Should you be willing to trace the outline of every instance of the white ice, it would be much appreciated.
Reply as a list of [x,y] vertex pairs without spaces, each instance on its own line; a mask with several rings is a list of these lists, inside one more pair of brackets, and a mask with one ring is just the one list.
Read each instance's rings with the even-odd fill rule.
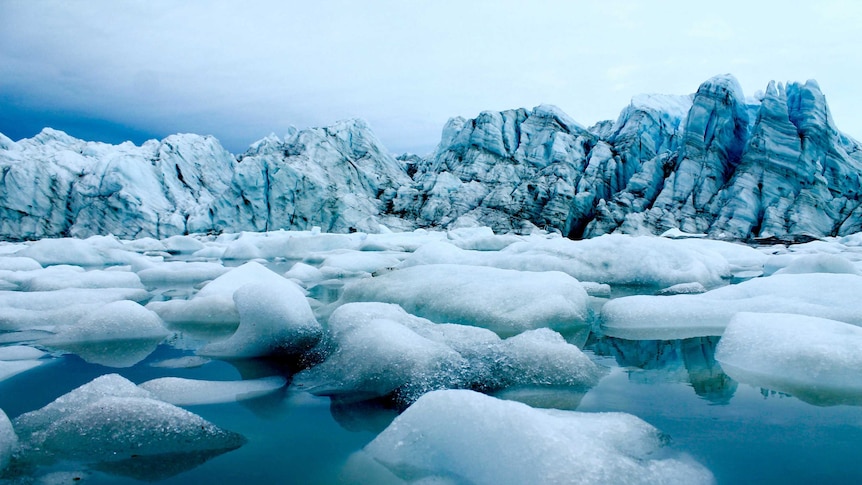
[[239,316],[239,325],[235,333],[226,340],[214,342],[200,349],[199,354],[204,355],[231,358],[248,358],[272,356],[285,356],[298,357],[315,346],[323,336],[323,330],[315,317],[302,289],[293,282],[271,273],[275,276],[266,282],[247,283],[235,291],[232,296]]
[[514,386],[574,386],[585,389],[596,384],[603,372],[575,346],[567,343],[559,334],[548,329],[538,329],[504,340],[488,329],[454,324],[438,324],[409,314],[397,305],[378,303],[351,303],[339,307],[329,319],[329,327],[337,349],[322,363],[295,376],[294,384],[315,394],[339,396],[350,395],[356,398],[382,397],[392,394],[402,403],[409,403],[428,390],[447,388],[477,388],[496,390]]
[[286,385],[286,380],[279,376],[258,379],[235,381],[214,381],[169,377],[159,378],[144,382],[138,386],[148,391],[161,400],[175,405],[182,406],[223,403],[232,402],[260,397],[276,391]]
[[147,267],[136,272],[143,284],[150,287],[171,284],[196,284],[217,278],[230,270],[219,263],[209,262],[195,262],[172,261],[160,263],[153,263]]
[[10,459],[18,444],[18,439],[11,423],[4,411],[0,408],[0,476],[9,463]]
[[752,279],[738,284],[723,287],[695,295],[649,296],[641,295],[625,297],[609,301],[601,310],[602,328],[606,334],[627,339],[676,339],[714,335],[721,335],[732,317],[739,312],[789,313],[833,319],[856,325],[862,325],[862,302],[858,295],[862,294],[862,276],[847,274],[810,273],[806,274],[784,274]]
[[842,322],[815,317],[777,313],[743,313],[736,314],[727,327],[716,351],[715,357],[729,376],[738,381],[788,393],[812,403],[823,405],[846,403],[862,404],[862,344],[862,328]]
[[254,282],[279,284],[286,279],[256,262],[249,262],[235,268],[226,268],[216,265],[222,268],[220,274],[198,291],[191,299],[185,300],[178,299],[174,300],[150,302],[147,307],[161,316],[165,321],[175,323],[192,323],[235,326],[239,323],[239,315],[232,297],[236,290],[246,284]]
[[[535,409],[520,403],[505,401],[466,390],[443,390],[425,394],[361,451],[405,482],[497,484],[508,483],[560,483],[693,484],[714,482],[713,474],[692,459],[668,449],[659,430],[632,415],[620,413],[588,413]],[[348,472],[361,476],[364,471],[361,466]]]
[[343,302],[378,301],[398,304],[410,313],[441,323],[454,323],[488,328],[502,336],[511,336],[526,330],[545,327],[561,330],[584,326],[588,317],[586,292],[577,280],[561,272],[538,272],[507,270],[482,266],[441,264],[408,267],[372,278],[360,280],[346,287],[342,297]]
[[42,239],[32,243],[26,248],[15,253],[16,256],[22,256],[31,258],[38,261],[42,266],[64,264],[83,266],[100,266],[105,264],[106,259],[104,254],[87,241],[75,238],[61,238],[57,239]]
[[[703,243],[697,240],[673,240],[657,237],[635,237],[613,234],[580,241],[536,236],[509,245],[499,251],[469,251],[445,242],[431,243],[421,246],[404,263],[408,265],[416,265],[444,263],[488,266],[526,271],[562,271],[580,280],[619,285],[664,287],[680,283],[699,282],[708,287],[717,286],[730,277],[732,267],[750,265],[750,259],[759,257],[741,248]],[[736,261],[736,266],[729,264],[728,256]]]
[[0,330],[25,330],[40,329],[51,330],[60,327],[74,324],[96,308],[107,303],[124,300],[143,301],[150,297],[146,290],[130,288],[101,288],[95,289],[69,288],[60,290],[33,292],[11,291],[0,291]]
[[100,377],[66,394],[39,410],[21,415],[14,422],[26,453],[42,450],[68,458],[81,460],[110,461],[130,458],[134,455],[155,455],[169,453],[229,449],[241,446],[244,440],[241,436],[221,429],[194,414],[167,403],[154,399],[151,393],[139,388],[129,381],[115,374]]
[[120,340],[160,340],[169,335],[158,315],[133,301],[124,300],[106,304],[93,310],[74,325],[62,328],[55,336],[44,341],[47,345],[60,346],[66,344]]

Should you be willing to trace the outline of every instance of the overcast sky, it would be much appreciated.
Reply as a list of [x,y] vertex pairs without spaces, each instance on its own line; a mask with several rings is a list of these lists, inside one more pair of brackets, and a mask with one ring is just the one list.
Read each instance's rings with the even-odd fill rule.
[[689,94],[714,74],[733,73],[749,96],[771,81],[818,80],[840,130],[862,139],[862,53],[862,3],[854,0],[782,1],[482,1],[328,1],[20,0],[0,0],[0,132],[16,140],[51,126],[81,138],[114,142],[147,140],[182,131],[214,135],[234,154],[272,132],[281,136],[291,127],[324,126],[345,118],[364,117],[391,152],[427,153],[438,143],[443,124],[452,116],[475,117],[480,111],[555,104],[584,125],[615,117],[634,95],[641,93]]

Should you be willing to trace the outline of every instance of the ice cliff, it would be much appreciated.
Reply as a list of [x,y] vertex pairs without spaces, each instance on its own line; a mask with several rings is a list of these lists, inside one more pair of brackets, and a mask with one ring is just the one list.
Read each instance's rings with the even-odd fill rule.
[[690,96],[643,95],[634,98],[617,119],[586,128],[553,106],[482,113],[474,119],[454,118],[447,123],[436,151],[426,157],[390,155],[364,122],[355,120],[264,138],[237,157],[229,153],[212,137],[182,134],[136,146],[128,142],[117,146],[78,140],[48,128],[35,137],[15,142],[0,134],[0,237],[11,239],[112,234],[123,237],[161,237],[192,232],[229,232],[319,228],[337,232],[487,225],[498,231],[519,230],[531,224],[577,238],[615,232],[639,234],[660,233],[672,228],[731,239],[839,235],[862,231],[862,144],[837,130],[817,82],[772,84],[754,98],[746,98],[734,77],[722,74],[707,81]]

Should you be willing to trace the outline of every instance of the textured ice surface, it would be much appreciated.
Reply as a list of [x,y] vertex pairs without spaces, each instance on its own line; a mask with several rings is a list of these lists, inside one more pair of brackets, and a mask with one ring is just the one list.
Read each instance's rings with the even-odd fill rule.
[[245,441],[240,435],[222,430],[194,414],[153,398],[153,395],[114,373],[98,378],[66,394],[39,410],[21,415],[14,422],[26,452],[40,450],[67,458],[91,461],[114,461],[129,458],[133,455],[151,455],[237,448]]
[[862,345],[862,328],[842,322],[814,317],[777,313],[743,313],[736,314],[727,327],[716,351],[715,357],[729,376],[741,382],[789,393],[811,403],[823,405],[848,403],[862,404]]
[[[646,286],[657,286],[662,287],[680,283],[699,282],[706,286],[716,286],[731,275],[731,266],[721,252],[717,251],[706,245],[694,246],[685,241],[654,237],[635,237],[620,235],[608,235],[587,240],[574,241],[562,238],[531,237],[524,241],[511,244],[499,251],[467,251],[447,243],[432,243],[420,247],[405,262],[409,265],[444,263],[488,266],[526,271],[562,271],[580,280],[619,285]],[[724,253],[731,253],[727,248],[722,247]]]
[[39,292],[0,291],[0,330],[54,329],[54,328],[73,324],[97,308],[107,303],[124,300],[143,301],[150,295],[142,289],[107,288],[93,289],[70,288],[59,290]]
[[503,336],[513,335],[529,329],[548,327],[555,329],[568,329],[584,325],[588,316],[586,305],[588,295],[577,280],[561,272],[535,272],[507,270],[488,267],[441,264],[408,267],[372,278],[363,279],[345,288],[343,302],[372,301],[395,303],[411,313],[441,323],[454,323],[488,328]]
[[448,388],[477,388],[491,391],[512,386],[571,386],[587,388],[595,384],[603,373],[575,346],[567,343],[559,334],[548,329],[533,330],[505,340],[488,330],[476,327],[452,324],[437,324],[409,314],[396,305],[379,303],[352,303],[339,307],[330,317],[329,326],[337,348],[324,362],[297,375],[293,383],[316,394],[338,396],[344,399],[359,399],[392,395],[402,403],[409,403],[428,390]]
[[8,464],[12,454],[17,446],[18,440],[11,423],[4,411],[0,408],[0,474],[5,469]]
[[412,405],[362,451],[381,464],[399,478],[408,482],[497,484],[504,483],[677,483],[681,484],[714,483],[714,478],[708,470],[688,457],[674,452],[666,447],[665,438],[658,430],[635,416],[621,413],[587,413],[535,409],[520,403],[505,401],[466,390],[445,390],[428,393]]
[[233,298],[234,292],[243,285],[254,282],[264,284],[268,283],[279,284],[286,279],[255,262],[248,262],[238,267],[230,269],[215,265],[221,268],[219,275],[205,285],[193,298],[186,300],[181,299],[149,303],[146,307],[158,313],[166,322],[187,323],[200,323],[226,325],[238,325],[239,317]]
[[862,275],[862,271],[848,259],[839,255],[833,254],[810,254],[792,258],[787,265],[776,270],[773,274],[826,273],[844,273],[849,274]]
[[242,286],[233,293],[233,297],[239,317],[239,326],[234,334],[226,340],[214,342],[206,346],[198,352],[202,355],[235,358],[249,358],[269,356],[290,356],[297,357],[314,347],[323,336],[323,330],[315,317],[302,289],[296,284],[273,273],[274,277],[269,282],[249,283]]
[[105,264],[106,260],[104,254],[87,241],[75,238],[62,238],[60,239],[42,239],[31,244],[26,248],[14,253],[17,255],[32,258],[44,266],[50,265],[65,264],[84,266],[99,266]]
[[125,300],[106,304],[96,309],[87,315],[74,325],[62,328],[56,336],[46,341],[51,345],[61,346],[65,344],[102,341],[147,339],[160,340],[169,335],[156,314],[137,303],[132,301]]
[[862,326],[862,301],[858,297],[862,289],[862,276],[846,274],[810,273],[806,274],[785,274],[753,279],[734,285],[727,286],[696,295],[648,296],[638,295],[611,300],[603,308],[601,314],[603,330],[609,335],[630,339],[675,339],[722,334],[730,319],[738,312],[790,313],[828,318]]
[[79,387],[62,396],[40,409],[23,414],[14,420],[15,428],[22,439],[29,439],[31,434],[44,430],[63,417],[73,412],[108,396],[123,397],[136,397],[151,398],[152,394],[139,388],[132,382],[116,374],[108,374],[99,377],[90,382]]
[[286,380],[279,376],[238,381],[212,381],[180,378],[174,377],[157,378],[140,384],[139,387],[150,392],[160,400],[176,405],[181,406],[222,403],[255,398],[269,394],[281,388],[286,384]]
[[26,271],[42,269],[42,265],[34,259],[22,256],[0,256],[0,270],[13,271]]
[[213,450],[224,450],[238,448],[245,440],[238,434],[223,430],[197,415],[168,403],[148,398],[109,396],[87,405],[64,416],[47,428],[42,436],[41,446],[47,451],[75,459],[91,461],[112,461],[131,458],[136,455],[145,456]]

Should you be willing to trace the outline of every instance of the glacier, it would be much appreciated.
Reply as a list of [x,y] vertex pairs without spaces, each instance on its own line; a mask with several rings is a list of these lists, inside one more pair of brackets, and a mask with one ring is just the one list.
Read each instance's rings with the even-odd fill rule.
[[229,233],[319,229],[331,233],[406,231],[418,228],[448,229],[487,226],[497,232],[528,232],[537,226],[576,239],[614,233],[658,235],[673,230],[735,240],[770,239],[804,240],[811,237],[840,236],[862,231],[862,144],[838,130],[817,82],[769,84],[763,92],[747,98],[733,75],[718,75],[706,81],[691,95],[639,95],[615,119],[584,127],[554,106],[483,112],[471,120],[456,116],[447,122],[436,150],[426,156],[390,154],[363,120],[345,120],[328,127],[292,130],[281,138],[270,134],[239,155],[230,154],[211,136],[178,134],[136,146],[129,142],[118,145],[82,141],[48,127],[33,138],[14,141],[0,134],[0,237],[9,241],[113,234],[128,239],[165,238],[193,233]]

